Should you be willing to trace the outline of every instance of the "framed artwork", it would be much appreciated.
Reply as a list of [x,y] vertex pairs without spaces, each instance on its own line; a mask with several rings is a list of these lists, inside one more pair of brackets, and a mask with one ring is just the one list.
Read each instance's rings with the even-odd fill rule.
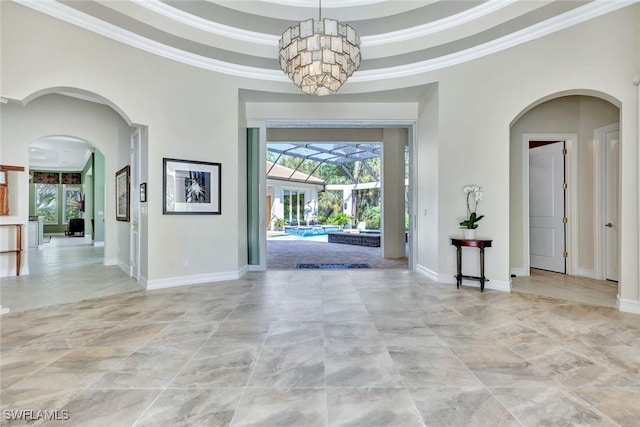
[[130,218],[130,191],[129,187],[130,179],[130,166],[127,165],[116,173],[115,177],[116,179],[116,220],[121,221],[129,222]]
[[163,158],[163,214],[208,214],[217,215],[221,214],[221,164],[217,163],[183,160]]
[[147,189],[147,183],[144,183],[140,184],[140,202],[147,202],[147,195],[146,197]]

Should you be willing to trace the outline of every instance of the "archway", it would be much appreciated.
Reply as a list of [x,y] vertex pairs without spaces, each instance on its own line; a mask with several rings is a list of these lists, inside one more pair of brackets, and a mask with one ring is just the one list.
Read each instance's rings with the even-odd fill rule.
[[[601,162],[597,130],[620,121],[620,110],[610,97],[591,92],[587,93],[562,93],[539,100],[521,112],[510,125],[510,265],[512,278],[527,277],[541,270],[530,270],[537,265],[531,261],[534,252],[550,258],[559,256],[566,258],[566,273],[569,278],[561,276],[557,283],[567,282],[566,295],[548,294],[574,300],[578,294],[570,288],[583,284],[582,288],[603,286],[609,288],[604,302],[600,296],[592,298],[594,302],[616,307],[617,283],[598,283],[599,277],[596,266],[600,264],[602,254],[596,247],[597,236],[602,232],[601,219],[596,213],[604,207],[604,200],[597,190],[602,172],[597,165]],[[564,187],[561,191],[566,194],[562,202],[550,203],[548,208],[539,209],[543,201],[531,199],[531,194],[550,194],[550,190],[532,189],[529,177],[530,154],[540,146],[560,140],[566,145],[564,159],[565,165],[560,179],[551,178],[548,173],[543,185],[549,188]],[[554,220],[552,211],[556,213],[560,212],[561,228],[540,230],[530,228],[533,222],[539,223],[539,216],[534,217],[530,215],[548,215],[549,220]],[[514,290],[523,282],[515,279]],[[563,240],[561,245],[551,245],[559,239]],[[550,163],[548,155],[540,161]],[[618,179],[620,173],[617,169],[614,174]],[[543,275],[548,275],[545,268],[543,263]]]
[[[39,91],[20,101],[10,101],[2,106],[3,122],[7,137],[3,143],[3,157],[10,159],[12,163],[28,166],[30,148],[37,148],[32,143],[44,137],[68,138],[68,140],[90,142],[95,152],[103,154],[102,169],[102,194],[97,197],[104,202],[102,209],[95,209],[94,226],[87,222],[86,230],[92,232],[98,246],[104,244],[100,265],[122,270],[128,277],[130,246],[130,223],[116,221],[114,204],[115,196],[115,173],[130,162],[130,154],[132,135],[136,129],[130,126],[130,119],[104,98],[80,89],[66,88],[50,88]],[[27,225],[29,213],[33,213],[33,197],[29,196],[30,181],[25,173],[25,179],[16,183],[16,219]],[[27,251],[25,258],[26,269],[22,271],[23,275],[29,275],[28,261],[30,256]],[[66,228],[63,224],[67,222],[62,212],[62,219],[58,219],[58,226]],[[104,238],[97,237],[95,231],[99,231],[103,223]],[[95,165],[91,165],[91,177],[96,173]],[[130,201],[134,202],[139,199],[133,194]],[[67,172],[64,167],[60,167],[60,172]],[[22,276],[23,280],[29,280],[29,276]]]

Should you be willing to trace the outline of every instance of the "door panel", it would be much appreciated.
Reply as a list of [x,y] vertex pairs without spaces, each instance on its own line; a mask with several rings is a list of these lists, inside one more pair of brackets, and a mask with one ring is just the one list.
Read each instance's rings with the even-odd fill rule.
[[606,251],[605,255],[606,259],[606,280],[618,281],[618,225],[619,181],[619,131],[615,131],[607,133],[605,143],[606,143],[605,154],[605,171],[606,187],[605,222],[606,232],[605,243]]
[[564,142],[557,142],[529,149],[530,173],[529,209],[530,213],[530,263],[531,267],[562,273],[566,272],[564,253],[565,249],[565,225],[563,221],[565,212],[564,179]]

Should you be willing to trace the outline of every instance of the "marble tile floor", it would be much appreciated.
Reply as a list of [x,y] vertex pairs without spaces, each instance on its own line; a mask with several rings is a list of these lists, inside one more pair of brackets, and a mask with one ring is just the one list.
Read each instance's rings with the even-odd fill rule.
[[[29,274],[16,277],[2,277],[0,284],[0,306],[15,312],[79,301],[87,299],[141,290],[136,282],[125,274],[118,266],[104,266],[104,248],[81,244],[63,244],[51,246],[45,244],[43,249],[29,249],[28,255]],[[79,241],[83,238],[66,237],[66,239],[79,239],[71,241]],[[52,238],[52,243],[57,239]]]
[[[136,291],[0,316],[0,403],[3,425],[126,426],[467,426],[638,426],[640,408],[640,316],[552,298],[520,293],[505,293],[436,283],[405,270],[312,271],[249,272],[244,279],[153,291]],[[68,420],[27,422],[9,417],[20,409],[58,411],[58,416]]]
[[597,280],[585,277],[562,274],[536,269],[530,269],[530,276],[518,277],[512,279],[512,291],[526,293],[584,303],[586,304],[610,307],[617,307],[618,283],[613,281]]

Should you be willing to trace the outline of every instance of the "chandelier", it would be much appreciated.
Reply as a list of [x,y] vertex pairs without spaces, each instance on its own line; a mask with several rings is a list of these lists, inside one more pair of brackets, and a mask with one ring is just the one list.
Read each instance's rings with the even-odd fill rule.
[[359,38],[354,28],[335,19],[321,18],[321,0],[318,20],[308,19],[288,28],[283,34],[279,42],[279,53],[280,67],[289,77],[304,93],[321,96],[336,92],[359,67],[361,60]]

